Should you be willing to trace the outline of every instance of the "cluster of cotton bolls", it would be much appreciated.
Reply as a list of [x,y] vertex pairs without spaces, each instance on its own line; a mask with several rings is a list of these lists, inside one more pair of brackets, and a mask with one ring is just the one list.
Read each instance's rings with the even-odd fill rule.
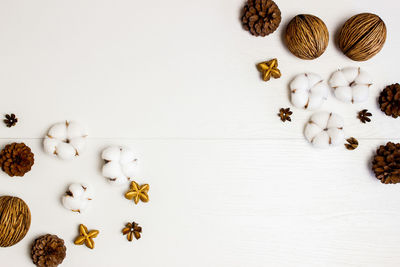
[[[86,129],[80,123],[73,121],[67,121],[54,124],[45,136],[43,142],[44,150],[49,154],[63,160],[71,160],[78,157],[83,153],[88,135]],[[115,146],[109,146],[101,152],[101,157],[104,161],[102,172],[103,176],[113,185],[125,185],[138,176],[139,169],[138,156],[134,151],[127,147]],[[62,197],[62,203],[65,208],[74,212],[80,213],[85,211],[94,197],[94,191],[91,185],[84,183],[72,183]]]
[[[369,89],[373,82],[371,76],[366,72],[360,68],[354,67],[349,67],[333,72],[327,84],[320,75],[313,73],[305,73],[297,75],[290,83],[291,102],[295,107],[310,110],[314,110],[319,109],[328,97],[330,89],[332,89],[335,97],[339,100],[346,103],[361,103],[367,101],[369,94]],[[312,115],[305,128],[304,134],[307,140],[316,147],[323,148],[340,145],[344,143],[343,122],[343,118],[339,115],[332,112],[319,112]]]

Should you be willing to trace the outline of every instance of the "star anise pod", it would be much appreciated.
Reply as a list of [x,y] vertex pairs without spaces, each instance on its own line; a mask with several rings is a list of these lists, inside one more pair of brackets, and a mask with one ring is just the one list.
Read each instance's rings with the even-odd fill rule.
[[136,223],[134,222],[130,223],[127,223],[125,227],[122,231],[123,235],[127,235],[127,239],[128,241],[132,241],[134,236],[137,240],[141,237],[142,228]]
[[3,121],[6,125],[6,126],[10,128],[10,127],[15,126],[18,121],[18,119],[15,114],[11,113],[13,114],[7,114],[5,115],[5,119]]
[[366,109],[361,110],[358,114],[358,119],[363,123],[369,122],[372,120],[368,117],[370,117],[373,115]]
[[358,140],[353,137],[351,137],[346,140],[347,142],[345,145],[345,147],[349,150],[355,150],[358,146],[359,142],[358,144]]
[[290,112],[290,108],[281,108],[279,113],[278,114],[278,115],[284,123],[286,121],[291,121],[291,119],[290,115],[294,114],[293,113],[291,110]]

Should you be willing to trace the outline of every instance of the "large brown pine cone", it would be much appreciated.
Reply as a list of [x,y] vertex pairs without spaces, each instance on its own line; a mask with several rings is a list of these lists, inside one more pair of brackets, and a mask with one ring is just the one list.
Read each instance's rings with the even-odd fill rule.
[[66,255],[66,248],[64,244],[64,240],[61,239],[55,235],[46,234],[40,237],[35,240],[31,250],[31,254],[33,263],[39,267],[55,267],[62,263]]
[[394,184],[400,182],[400,143],[395,144],[389,141],[385,146],[380,146],[377,150],[376,154],[373,159],[372,168],[376,176],[382,183],[389,184]]
[[32,153],[30,148],[23,143],[12,143],[7,145],[0,153],[0,165],[3,171],[7,173],[10,177],[17,176],[24,176],[24,174],[31,170],[31,168],[34,163],[34,154]]
[[248,30],[252,35],[259,36],[263,37],[272,33],[277,29],[281,21],[281,13],[279,8],[274,1],[270,0],[248,0],[246,4],[243,9],[243,15],[241,20],[243,25],[244,29]]
[[379,102],[381,110],[387,115],[396,118],[400,116],[400,85],[397,83],[386,87],[381,93],[379,98]]

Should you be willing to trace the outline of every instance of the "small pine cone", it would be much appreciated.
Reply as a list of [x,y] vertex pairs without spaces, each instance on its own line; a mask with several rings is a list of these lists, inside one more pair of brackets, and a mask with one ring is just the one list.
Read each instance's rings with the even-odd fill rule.
[[400,116],[400,84],[396,83],[386,87],[381,93],[379,99],[379,104],[381,109],[387,116],[391,116],[394,118],[396,118]]
[[17,176],[24,176],[24,174],[30,171],[32,166],[34,163],[34,154],[32,153],[30,148],[23,143],[12,143],[7,145],[0,153],[0,165],[3,171],[7,173],[10,177]]
[[389,184],[394,184],[400,182],[400,143],[395,144],[389,141],[385,146],[380,146],[377,150],[376,154],[373,159],[372,164],[372,168],[376,176],[382,183]]
[[281,21],[281,13],[279,8],[274,1],[270,0],[248,0],[246,4],[243,9],[243,14],[241,19],[243,27],[253,35],[256,36],[260,36],[264,37],[274,32],[278,27]]
[[55,267],[62,263],[66,255],[66,248],[64,244],[64,240],[61,239],[55,235],[47,234],[40,237],[35,240],[33,245],[31,251],[32,260],[35,265],[39,267]]

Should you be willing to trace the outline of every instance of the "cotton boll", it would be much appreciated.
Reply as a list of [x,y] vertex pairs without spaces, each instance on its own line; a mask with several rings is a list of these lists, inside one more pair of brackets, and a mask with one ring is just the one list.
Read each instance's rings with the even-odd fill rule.
[[60,141],[56,139],[50,138],[47,136],[46,136],[43,143],[45,152],[47,152],[49,154],[54,154],[54,153],[56,150],[56,148]]
[[321,77],[319,75],[311,73],[297,75],[294,79],[290,84],[291,98],[291,102],[295,107],[307,109],[311,110],[319,108],[327,97],[329,91],[326,85],[322,81]]
[[313,86],[310,91],[312,95],[316,95],[325,99],[327,98],[329,90],[325,83],[320,82]]
[[[348,103],[359,103],[364,102],[368,99],[369,93],[369,86],[373,84],[372,79],[367,72],[364,71],[359,68],[354,68],[351,67],[339,70],[332,74],[331,78],[329,81],[330,86],[334,89],[334,93],[337,98],[342,101]],[[345,77],[347,83],[343,84],[343,77]]]
[[56,155],[60,158],[64,160],[70,160],[74,158],[76,154],[76,150],[70,145],[62,142],[58,144],[56,148]]
[[327,124],[330,118],[331,114],[328,112],[321,112],[313,114],[310,120],[312,122],[318,126],[323,129],[327,127]]
[[58,123],[54,125],[49,129],[48,136],[54,138],[54,139],[65,140],[67,137],[67,127],[65,122],[61,122],[63,123]]
[[309,81],[306,75],[305,74],[301,74],[301,75],[296,76],[294,80],[290,83],[290,87],[292,90],[305,91],[309,89]]
[[338,87],[336,88],[334,93],[337,99],[341,100],[343,102],[351,103],[353,95],[352,94],[352,90],[347,86],[345,87]]
[[75,197],[81,197],[84,193],[85,192],[84,189],[81,184],[72,184],[71,186],[70,184],[69,191],[71,191]]
[[117,146],[110,146],[103,150],[102,155],[102,159],[109,161],[118,161],[120,160],[121,148]]
[[321,112],[311,115],[310,122],[306,125],[304,133],[306,139],[316,147],[321,148],[327,148],[331,146],[335,146],[339,144],[343,143],[344,139],[343,126],[343,121],[342,117],[337,114],[333,113],[325,112]]
[[369,92],[368,87],[367,85],[363,85],[357,84],[351,87],[352,91],[353,99],[354,103],[359,103],[363,102],[367,100],[369,96]]
[[339,115],[335,113],[331,113],[329,118],[328,121],[326,128],[343,128],[344,124],[343,118]]
[[362,69],[357,77],[356,76],[355,83],[359,84],[368,85],[374,84],[373,83],[372,78],[369,73],[368,73],[364,71]]
[[67,136],[70,140],[71,139],[75,138],[79,136],[80,137],[87,135],[84,129],[79,123],[72,121],[68,123],[67,132]]
[[347,67],[341,70],[341,71],[343,74],[348,83],[349,83],[353,82],[358,75],[360,71],[360,69],[358,68],[351,67]]
[[333,73],[329,81],[329,85],[333,88],[347,86],[349,84],[345,77],[341,71],[336,71],[338,72]]
[[124,185],[128,183],[132,177],[136,176],[138,172],[138,160],[135,152],[130,149],[125,147],[115,146],[111,146],[102,151],[102,158],[107,161],[103,167],[103,176],[107,178],[111,184],[116,185]]
[[126,164],[123,165],[122,170],[124,174],[128,177],[133,178],[138,175],[139,168],[137,163],[136,161],[134,162],[130,162]]
[[120,176],[110,179],[108,179],[109,183],[115,186],[120,186],[127,185],[129,182],[130,181],[129,178],[123,175],[124,176]]
[[336,146],[340,145],[344,143],[344,135],[343,131],[337,128],[329,128],[327,132],[328,136],[331,138],[330,141],[332,146]]
[[321,131],[321,127],[313,123],[308,123],[305,129],[305,131],[304,133],[306,138],[310,143]]
[[121,153],[120,162],[121,164],[125,164],[136,160],[136,156],[134,152],[131,150],[127,148],[122,148]]
[[295,92],[292,92],[291,97],[291,101],[294,106],[300,108],[304,108],[306,105],[308,101],[308,92],[306,91],[301,91],[299,90]]
[[79,124],[75,122],[63,122],[54,124],[50,129],[43,142],[45,150],[48,154],[55,155],[62,159],[71,159],[79,156],[82,152],[85,146],[87,134]]
[[73,138],[70,140],[70,144],[77,152],[79,154],[84,150],[86,143],[86,141],[84,137],[75,137],[77,138]]
[[329,146],[329,140],[330,138],[327,132],[323,131],[316,135],[312,141],[312,143],[315,147],[320,148],[328,148]]
[[311,88],[317,84],[321,83],[323,81],[319,75],[312,73],[307,73],[306,76],[307,74],[308,82],[308,87]]
[[102,171],[103,176],[109,178],[114,178],[122,176],[124,176],[120,163],[116,161],[110,161],[103,166]]
[[65,194],[63,195],[62,200],[63,205],[65,208],[75,212],[83,212],[87,207],[89,203],[93,198],[94,196],[92,188],[89,185],[76,183],[77,184],[71,184]]

